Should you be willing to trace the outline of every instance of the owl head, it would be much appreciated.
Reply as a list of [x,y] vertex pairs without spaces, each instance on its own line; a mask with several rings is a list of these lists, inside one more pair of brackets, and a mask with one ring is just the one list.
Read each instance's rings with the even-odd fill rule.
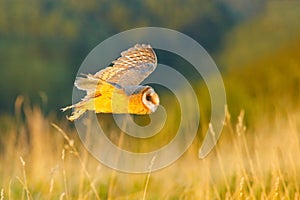
[[143,93],[142,98],[142,102],[151,112],[155,112],[156,111],[158,106],[159,106],[159,97],[152,87],[148,86],[146,86],[146,88]]
[[152,113],[156,111],[159,105],[159,97],[152,87],[148,86],[127,86],[124,88],[126,93],[130,98],[129,99],[129,107],[130,113],[143,114]]

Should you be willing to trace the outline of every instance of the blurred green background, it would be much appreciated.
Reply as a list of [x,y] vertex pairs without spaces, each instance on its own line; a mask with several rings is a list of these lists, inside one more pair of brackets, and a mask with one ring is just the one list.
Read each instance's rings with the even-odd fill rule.
[[[68,1],[64,0],[0,0],[0,199],[96,199],[143,199],[189,199],[244,199],[248,198],[253,199],[299,199],[300,193],[300,139],[300,1],[200,0],[125,0],[121,1],[107,0]],[[200,161],[197,156],[202,139],[208,128],[210,111],[209,102],[210,97],[200,76],[195,76],[187,62],[163,51],[157,51],[159,61],[177,69],[191,80],[199,98],[201,119],[197,138],[186,153],[170,167],[151,174],[151,165],[148,174],[142,175],[119,173],[102,165],[89,154],[81,143],[75,130],[59,109],[71,103],[72,90],[77,70],[88,53],[102,41],[115,34],[129,29],[145,26],[155,26],[168,28],[183,32],[199,42],[213,58],[220,70],[225,84],[228,107],[225,124],[218,144],[206,159]],[[145,152],[153,147],[160,147],[171,141],[177,128],[179,112],[179,103],[170,104],[169,98],[173,94],[169,91],[163,94],[159,93],[161,102],[170,113],[164,130],[158,137],[149,139],[147,144],[142,141],[123,140],[119,130],[115,130],[112,123],[106,123],[113,116],[107,115],[99,115],[100,122],[104,125],[111,140],[121,147],[135,151]]]
[[[81,63],[88,53],[92,49],[102,41],[114,34],[133,28],[147,26],[156,26],[170,28],[184,33],[196,40],[209,52],[222,72],[228,97],[228,104],[235,114],[242,108],[248,110],[249,116],[258,110],[280,108],[280,106],[290,106],[299,100],[299,78],[300,8],[299,3],[291,1],[252,2],[232,0],[228,1],[190,0],[185,1],[173,0],[158,1],[146,0],[141,1],[131,0],[118,1],[102,0],[77,1],[33,0],[24,1],[18,0],[0,0],[0,114],[13,112],[15,99],[19,95],[23,95],[34,104],[41,104],[45,111],[56,111],[63,106],[70,104],[72,88],[76,73]],[[263,98],[267,105],[259,104]],[[166,56],[162,59],[168,60]]]

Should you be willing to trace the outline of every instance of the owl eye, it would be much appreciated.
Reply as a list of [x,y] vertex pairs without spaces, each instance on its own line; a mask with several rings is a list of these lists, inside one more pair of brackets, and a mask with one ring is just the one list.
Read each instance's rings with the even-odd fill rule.
[[148,101],[152,101],[152,96],[149,94],[146,95],[146,100]]

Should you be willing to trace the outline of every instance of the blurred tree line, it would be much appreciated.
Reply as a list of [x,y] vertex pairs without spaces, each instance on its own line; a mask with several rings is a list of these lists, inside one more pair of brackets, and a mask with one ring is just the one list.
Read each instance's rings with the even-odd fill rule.
[[[236,5],[225,1],[195,0],[169,0],[159,1],[145,0],[141,1],[133,0],[114,1],[110,0],[90,0],[86,1],[66,0],[29,0],[25,1],[19,0],[0,0],[0,7],[0,113],[5,113],[13,111],[14,102],[17,96],[21,94],[28,98],[34,103],[44,103],[47,110],[57,110],[65,105],[70,104],[73,83],[75,78],[75,74],[86,55],[99,43],[114,34],[128,29],[145,26],[159,26],[174,29],[185,33],[200,42],[208,52],[213,54],[219,52],[222,48],[222,41],[225,33],[241,20],[247,18],[244,12],[231,5]],[[255,13],[260,9],[254,9]]]
[[268,119],[276,118],[276,114],[280,113],[282,117],[289,118],[295,111],[299,110],[300,102],[300,5],[300,1],[272,1],[267,4],[265,11],[261,14],[233,28],[227,36],[223,43],[224,47],[218,59],[219,64],[226,66],[226,72],[224,76],[229,107],[233,113],[238,114],[241,108],[245,109],[249,123],[261,119],[262,124]]

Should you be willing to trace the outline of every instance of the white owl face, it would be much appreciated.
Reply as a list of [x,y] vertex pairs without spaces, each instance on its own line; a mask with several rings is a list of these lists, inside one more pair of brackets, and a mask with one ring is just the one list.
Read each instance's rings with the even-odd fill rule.
[[152,87],[148,86],[146,90],[144,92],[142,96],[142,101],[145,106],[152,112],[155,112],[157,110],[159,103],[159,97]]

